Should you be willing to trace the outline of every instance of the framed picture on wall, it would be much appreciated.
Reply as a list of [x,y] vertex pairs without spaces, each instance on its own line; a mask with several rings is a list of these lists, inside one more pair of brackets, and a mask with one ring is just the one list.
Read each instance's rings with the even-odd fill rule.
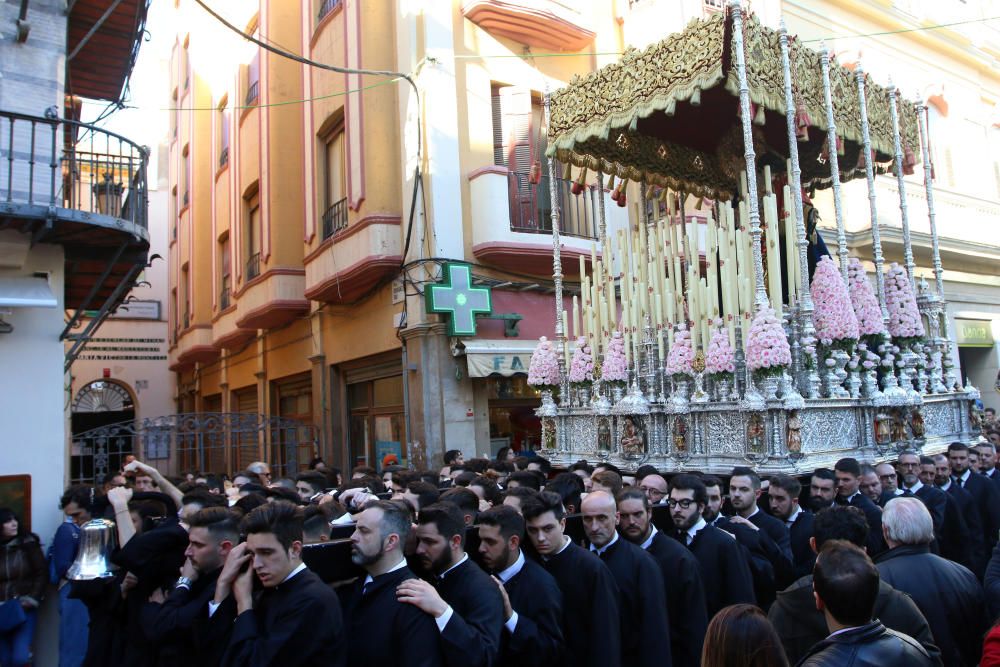
[[0,507],[8,507],[19,517],[29,532],[31,531],[31,475],[8,475],[0,476]]

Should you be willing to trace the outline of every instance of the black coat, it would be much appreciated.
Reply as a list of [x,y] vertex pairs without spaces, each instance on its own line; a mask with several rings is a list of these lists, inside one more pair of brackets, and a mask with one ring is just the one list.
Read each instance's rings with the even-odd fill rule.
[[813,536],[813,524],[815,516],[812,512],[802,509],[789,529],[790,541],[793,558],[793,568],[796,579],[811,574],[816,556],[810,545],[810,540]]
[[565,649],[563,633],[563,596],[554,578],[534,561],[526,558],[521,570],[504,584],[512,608],[519,616],[513,633],[503,630],[498,665],[505,667],[545,667],[561,664]]
[[621,663],[621,650],[620,617],[618,603],[619,594],[613,575],[604,563],[588,551],[570,542],[559,554],[543,559],[543,566],[554,578],[563,594],[564,608],[564,622],[563,633],[566,644],[566,653],[564,663],[567,667],[619,667]]
[[698,561],[693,554],[676,540],[658,530],[646,549],[660,567],[664,582],[670,628],[671,655],[674,667],[699,667],[701,653],[708,622],[704,588]]
[[[990,550],[998,543],[998,532],[1000,532],[1000,490],[995,483],[976,472],[971,472],[962,488],[971,494],[979,511],[986,549]],[[953,481],[953,485],[957,482]]]
[[347,650],[345,633],[339,601],[335,593],[312,572],[305,569],[286,582],[255,594],[253,609],[239,614],[234,621],[232,632],[222,663],[226,667],[258,667],[288,665],[324,667],[342,667],[346,665]]
[[[986,563],[989,559],[989,549],[985,540],[980,512],[971,493],[952,481],[946,493],[954,500],[954,507],[961,520],[946,518],[946,529],[950,529],[950,534],[946,536],[950,548],[960,552],[964,551],[968,553],[968,559],[971,564],[968,568],[980,578],[985,570]],[[967,549],[961,550],[958,541],[963,536],[967,541]],[[966,531],[960,533],[962,521],[965,525]],[[942,554],[947,552],[942,544]],[[956,558],[952,559],[961,562]]]
[[992,557],[986,569],[984,580],[984,592],[989,615],[989,621],[996,622],[1000,617],[1000,544],[994,549]]
[[934,486],[922,485],[914,495],[924,503],[931,515],[935,531],[935,536],[938,541],[940,547],[940,537],[943,533],[945,520],[947,513],[947,494]]
[[864,514],[869,526],[869,533],[867,545],[867,552],[873,558],[887,549],[882,532],[881,508],[865,495],[859,492],[853,495],[849,502],[840,495],[836,497],[836,504],[849,505],[861,509]]
[[[778,593],[777,598],[768,613],[769,619],[780,637],[789,662],[794,664],[807,654],[810,648],[828,636],[829,632],[823,612],[817,610],[813,593],[813,579],[811,574],[801,578],[785,590]],[[915,638],[935,660],[935,664],[940,664],[940,651],[935,644],[928,622],[914,602],[908,595],[894,589],[884,581],[880,581],[879,590],[872,617],[879,619],[886,627]]]
[[888,629],[877,620],[867,625],[852,629],[823,640],[814,646],[803,660],[798,663],[798,667],[886,667],[890,666],[921,667],[931,667],[938,664],[927,653],[920,644],[908,636]]
[[404,568],[375,577],[362,595],[364,577],[359,578],[345,606],[345,618],[349,636],[347,664],[353,667],[439,667],[444,664],[438,630],[432,617],[413,605],[397,601],[396,587],[403,581],[416,578],[408,568]]
[[[782,556],[779,548],[768,536],[757,529],[732,521],[727,517],[721,517],[714,523],[715,527],[735,537],[750,571],[753,584],[754,598],[757,605],[766,610],[774,600],[774,595],[779,588],[776,568],[782,568],[786,559]],[[791,578],[790,568],[785,568],[789,570],[786,577]]]
[[441,596],[452,608],[454,613],[441,633],[441,643],[446,664],[452,667],[491,667],[497,660],[503,623],[503,606],[502,597],[494,581],[477,565],[470,559],[459,565],[445,575],[436,588]]
[[975,576],[967,568],[930,553],[926,545],[897,547],[877,557],[875,561],[882,579],[897,589],[910,595],[927,619],[941,653],[945,665],[975,665],[979,661],[983,634],[986,629],[986,614],[983,591]]
[[[706,525],[696,536],[688,547],[698,561],[701,568],[701,577],[705,590],[708,618],[712,617],[721,609],[729,605],[741,603],[755,604],[753,580],[746,558],[735,538],[718,528]],[[677,539],[682,540],[686,537],[686,533],[677,533]]]
[[611,572],[618,586],[620,597],[622,664],[639,667],[671,667],[670,627],[664,590],[663,576],[654,559],[640,547],[629,542],[620,536],[599,556]]
[[770,540],[771,545],[764,545],[770,561],[774,570],[776,588],[784,588],[795,580],[792,554],[789,531],[784,522],[765,512],[761,509],[748,519]]
[[181,587],[172,589],[163,604],[147,602],[142,606],[140,616],[141,626],[145,635],[155,648],[156,664],[173,667],[178,665],[214,667],[220,663],[226,643],[215,642],[207,646],[197,645],[195,637],[195,627],[208,622],[208,602],[214,598],[216,582],[221,571],[220,568],[210,574],[201,576],[192,584],[191,588]]

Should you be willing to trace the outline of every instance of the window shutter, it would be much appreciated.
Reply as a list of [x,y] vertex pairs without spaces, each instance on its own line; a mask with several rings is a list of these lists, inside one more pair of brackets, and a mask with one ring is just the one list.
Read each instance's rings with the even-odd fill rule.
[[504,150],[503,117],[501,99],[498,88],[494,88],[492,96],[492,117],[493,139],[494,165],[499,165],[506,166],[506,156]]
[[534,159],[531,92],[529,88],[517,86],[507,86],[499,89],[501,113],[501,124],[503,136],[503,151],[506,166],[512,171],[527,174]]

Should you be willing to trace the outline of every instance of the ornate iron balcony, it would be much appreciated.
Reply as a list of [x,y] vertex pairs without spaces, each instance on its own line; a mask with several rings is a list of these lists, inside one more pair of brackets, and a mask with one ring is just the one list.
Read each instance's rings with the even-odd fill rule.
[[347,228],[348,221],[347,208],[347,201],[345,197],[332,205],[324,212],[322,219],[322,225],[323,239],[326,239]]

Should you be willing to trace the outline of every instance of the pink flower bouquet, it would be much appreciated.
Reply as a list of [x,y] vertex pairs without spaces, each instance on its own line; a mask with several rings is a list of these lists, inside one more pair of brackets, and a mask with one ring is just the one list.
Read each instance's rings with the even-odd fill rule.
[[676,380],[688,379],[693,376],[692,363],[694,359],[694,352],[692,347],[691,336],[685,325],[679,325],[675,334],[673,344],[669,352],[666,364],[666,372]]
[[859,337],[859,326],[847,287],[836,264],[829,256],[823,256],[818,263],[811,284],[811,292],[815,306],[814,315],[814,323],[818,340],[825,347],[836,347],[851,350]]
[[587,343],[585,337],[579,337],[576,342],[576,348],[572,360],[568,378],[571,383],[578,384],[588,383],[593,381],[593,374],[594,366],[592,352],[590,347]]
[[747,339],[747,364],[749,369],[759,376],[776,375],[780,374],[791,362],[790,348],[782,325],[776,316],[774,310],[768,307],[761,309],[753,319]]
[[854,312],[858,322],[859,332],[860,337],[885,335],[885,327],[878,299],[861,262],[856,258],[851,258],[848,266],[849,292]]
[[886,298],[889,317],[888,327],[890,335],[896,340],[905,343],[912,342],[924,336],[925,332],[917,306],[915,297],[906,271],[896,263],[891,263],[885,279],[886,285]]
[[627,361],[624,349],[624,341],[620,331],[614,331],[604,356],[604,360],[601,369],[601,376],[604,381],[612,383],[618,383],[625,384],[628,379],[628,374]]
[[735,372],[735,364],[734,353],[729,341],[728,331],[718,320],[713,328],[705,361],[706,370],[712,379],[723,379]]
[[528,384],[535,387],[546,389],[558,387],[560,381],[558,359],[550,341],[544,336],[539,339],[539,343],[532,355],[529,365]]

